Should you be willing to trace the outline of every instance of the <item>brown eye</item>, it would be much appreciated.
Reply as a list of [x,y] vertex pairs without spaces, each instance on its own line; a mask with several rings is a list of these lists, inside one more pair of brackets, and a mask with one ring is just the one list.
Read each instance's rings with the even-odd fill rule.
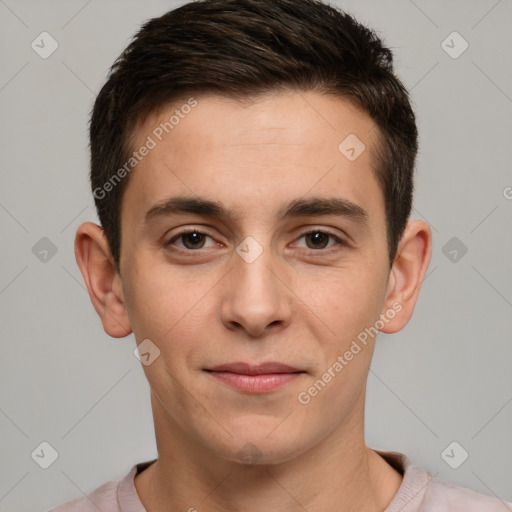
[[300,247],[308,249],[315,250],[329,249],[335,245],[344,245],[343,241],[335,235],[331,233],[320,230],[313,230],[303,234],[300,238],[305,240],[305,245],[299,246]]
[[191,232],[185,234],[181,236],[184,246],[189,249],[193,249],[202,248],[204,245],[205,239],[205,235],[201,233],[197,232]]
[[330,237],[330,235],[326,233],[319,231],[311,232],[305,235],[306,244],[308,248],[315,249],[322,249],[326,247]]
[[206,243],[207,239],[211,239],[212,241],[209,246],[215,245],[215,241],[208,235],[204,233],[200,232],[196,230],[189,230],[177,234],[168,241],[165,245],[170,247],[174,246],[179,249],[191,251],[197,250],[206,247]]

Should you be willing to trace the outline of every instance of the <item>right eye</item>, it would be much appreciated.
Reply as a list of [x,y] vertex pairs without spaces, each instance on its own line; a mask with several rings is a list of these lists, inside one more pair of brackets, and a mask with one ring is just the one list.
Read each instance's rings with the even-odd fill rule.
[[[196,251],[205,247],[206,238],[210,238],[213,242],[210,246],[215,246],[216,244],[212,237],[195,229],[188,229],[180,232],[174,235],[171,239],[164,243],[165,247],[173,246],[173,245],[184,251]],[[179,240],[181,240],[181,245],[174,243]]]

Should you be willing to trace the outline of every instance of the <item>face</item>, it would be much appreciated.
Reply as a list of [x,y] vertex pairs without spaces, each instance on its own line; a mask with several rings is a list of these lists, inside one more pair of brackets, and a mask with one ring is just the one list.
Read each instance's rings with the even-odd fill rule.
[[[147,143],[149,135],[155,144],[134,170],[122,201],[122,242],[120,270],[125,306],[138,344],[150,339],[151,354],[160,354],[152,363],[143,367],[152,390],[157,430],[165,428],[232,461],[237,459],[246,447],[254,445],[262,461],[281,462],[294,458],[336,433],[346,435],[362,425],[365,385],[375,339],[364,330],[372,327],[390,307],[387,300],[389,268],[383,195],[372,169],[373,148],[378,138],[374,121],[343,99],[312,93],[271,93],[250,104],[213,96],[197,97],[195,107],[182,109],[176,104],[151,117],[137,129],[134,147],[138,148]],[[178,109],[181,115],[168,134],[161,127]]]

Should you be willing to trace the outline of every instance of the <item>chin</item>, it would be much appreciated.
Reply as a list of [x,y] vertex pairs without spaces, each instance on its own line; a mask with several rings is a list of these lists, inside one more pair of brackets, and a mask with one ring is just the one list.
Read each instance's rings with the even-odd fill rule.
[[228,460],[246,465],[273,465],[287,462],[293,460],[308,449],[304,436],[294,429],[290,432],[290,424],[280,430],[286,422],[282,418],[277,421],[273,418],[265,418],[266,421],[260,422],[262,428],[255,428],[255,418],[246,418],[245,429],[232,429],[238,434],[224,439],[225,443],[214,450],[222,457]]

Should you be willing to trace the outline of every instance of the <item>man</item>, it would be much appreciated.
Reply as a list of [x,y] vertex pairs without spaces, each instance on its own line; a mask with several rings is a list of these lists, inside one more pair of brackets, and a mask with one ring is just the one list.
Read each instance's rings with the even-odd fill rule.
[[109,336],[121,337],[134,333],[150,389],[159,459],[136,465],[121,482],[108,482],[86,498],[60,506],[55,511],[269,511],[502,511],[505,502],[436,480],[400,453],[371,450],[364,441],[364,410],[366,381],[378,332],[392,333],[404,328],[411,316],[430,260],[432,232],[424,221],[409,221],[418,133],[407,93],[393,72],[391,53],[372,32],[348,15],[314,0],[209,0],[187,4],[145,24],[117,62],[96,101],[91,118],[91,184],[102,227],[87,222],[77,230],[75,252],[92,302]]

